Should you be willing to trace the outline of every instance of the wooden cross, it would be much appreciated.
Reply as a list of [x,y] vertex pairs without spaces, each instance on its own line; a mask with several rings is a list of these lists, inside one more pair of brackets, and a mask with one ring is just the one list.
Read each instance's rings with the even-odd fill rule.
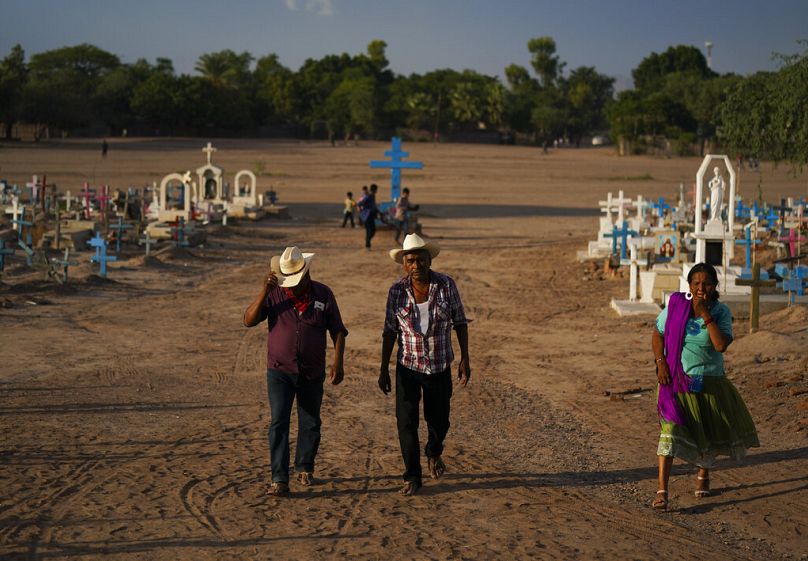
[[758,330],[759,322],[759,299],[760,295],[759,291],[761,286],[775,286],[777,282],[773,279],[765,280],[760,279],[760,263],[754,263],[752,270],[752,279],[744,279],[736,278],[734,283],[738,286],[751,286],[750,309],[750,333],[754,333]]
[[751,223],[746,227],[744,228],[745,232],[745,237],[739,240],[735,240],[736,244],[745,246],[745,268],[750,269],[752,262],[752,247],[755,245],[760,244],[760,240],[752,237],[752,225],[757,223]]
[[16,250],[12,248],[5,248],[5,240],[0,239],[0,272],[4,271],[5,263],[5,259],[7,255],[9,256],[15,254]]
[[212,153],[218,150],[212,146],[211,142],[208,142],[206,147],[204,147],[201,151],[206,152],[207,156],[207,164],[211,166],[212,158]]
[[[60,260],[56,258],[51,258],[51,268],[47,274],[61,284],[66,284],[68,281],[68,270],[69,266],[78,264],[79,263],[69,261],[69,248],[65,248],[64,259]],[[62,269],[61,278],[58,270],[60,267]]]
[[101,211],[103,221],[106,222],[107,220],[107,202],[113,198],[109,194],[109,186],[105,185],[101,194],[96,195],[96,199],[99,203],[100,213]]

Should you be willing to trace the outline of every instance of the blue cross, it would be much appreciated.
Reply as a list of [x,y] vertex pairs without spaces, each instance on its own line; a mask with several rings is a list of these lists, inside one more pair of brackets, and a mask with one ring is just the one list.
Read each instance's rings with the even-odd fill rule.
[[663,218],[665,210],[669,209],[671,206],[665,203],[664,197],[660,197],[656,203],[650,203],[657,211],[658,217]]
[[749,228],[745,228],[745,235],[744,239],[738,240],[734,240],[736,244],[745,246],[745,269],[750,269],[750,275],[751,273],[751,249],[753,245],[760,244],[760,240],[754,239],[753,241],[751,232],[752,228],[748,227]]
[[770,228],[772,230],[776,222],[780,216],[773,210],[775,209],[770,207],[767,214],[762,219],[766,220]]
[[0,272],[4,271],[5,263],[5,259],[7,255],[9,256],[15,254],[16,250],[12,248],[5,248],[5,240],[0,239]]
[[790,292],[795,293],[800,296],[803,296],[805,293],[805,280],[798,278],[789,278],[784,280],[778,284],[784,292]]
[[760,216],[760,208],[757,200],[754,200],[753,203],[752,207],[754,211],[754,213],[756,217]]
[[400,196],[401,186],[401,169],[423,169],[423,163],[419,161],[405,162],[401,160],[409,156],[409,152],[403,152],[401,149],[401,141],[400,137],[392,137],[392,150],[385,151],[384,155],[391,158],[390,160],[372,160],[369,164],[371,168],[387,168],[391,169],[391,202],[397,201]]
[[736,209],[736,217],[745,218],[750,216],[750,211],[749,207],[744,206],[742,201],[743,200],[739,198],[737,202]]
[[616,254],[617,250],[616,245],[618,236],[621,238],[621,243],[620,258],[622,260],[627,258],[627,240],[629,235],[634,236],[639,235],[636,231],[629,229],[626,221],[624,221],[621,229],[613,225],[613,232],[611,233],[604,234],[604,237],[612,237],[612,254]]
[[34,253],[32,247],[32,234],[30,228],[24,236],[25,227],[32,227],[34,222],[25,220],[25,207],[21,205],[20,209],[21,213],[19,219],[12,219],[11,222],[20,226],[18,230],[18,246],[26,252],[26,262],[29,267],[32,266],[32,258]]
[[124,230],[132,229],[135,226],[128,224],[123,224],[123,217],[118,217],[118,223],[116,224],[109,225],[110,229],[116,230],[116,255],[120,253],[121,249],[122,235],[123,237]]
[[97,230],[96,236],[88,241],[87,243],[96,249],[96,256],[92,257],[90,261],[100,263],[100,276],[105,278],[107,275],[107,262],[112,262],[117,261],[117,256],[107,256],[107,242]]

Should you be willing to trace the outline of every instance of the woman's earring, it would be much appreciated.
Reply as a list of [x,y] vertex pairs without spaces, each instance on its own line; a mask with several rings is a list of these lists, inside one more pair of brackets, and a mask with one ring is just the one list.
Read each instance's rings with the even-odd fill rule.
[[685,293],[685,299],[689,301],[693,299],[693,294],[689,291]]

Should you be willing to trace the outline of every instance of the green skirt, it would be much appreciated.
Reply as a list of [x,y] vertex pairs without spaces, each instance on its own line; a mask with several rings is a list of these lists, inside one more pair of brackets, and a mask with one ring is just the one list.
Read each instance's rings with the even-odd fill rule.
[[677,401],[683,412],[686,421],[685,425],[678,425],[660,419],[661,430],[657,455],[676,457],[702,468],[711,468],[714,464],[717,456],[728,456],[736,460],[743,458],[748,448],[760,446],[755,425],[743,400],[730,380],[723,376],[705,376],[703,390],[698,393],[684,393],[676,394]]

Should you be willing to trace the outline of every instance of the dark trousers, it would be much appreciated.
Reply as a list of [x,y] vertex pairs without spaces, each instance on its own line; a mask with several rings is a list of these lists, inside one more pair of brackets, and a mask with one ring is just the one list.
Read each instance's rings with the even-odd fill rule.
[[290,454],[289,437],[292,406],[297,397],[298,431],[295,462],[295,472],[313,472],[315,458],[319,446],[321,434],[321,424],[320,411],[323,394],[324,373],[315,380],[310,380],[301,375],[291,374],[274,369],[267,369],[268,397],[272,416],[268,434],[273,482],[281,482],[288,483]]
[[449,430],[450,401],[452,393],[452,382],[450,369],[434,374],[428,375],[413,371],[397,363],[396,372],[396,417],[400,446],[405,466],[404,480],[421,482],[422,476],[420,457],[418,429],[419,425],[421,395],[423,392],[424,416],[428,430],[428,438],[425,451],[427,457],[432,458],[440,456],[443,451],[443,442]]
[[342,225],[343,229],[345,227],[349,219],[350,219],[351,227],[355,227],[354,217],[352,212],[348,211],[344,211],[344,217]]
[[375,217],[371,216],[370,215],[364,223],[366,231],[365,247],[370,249],[371,245],[371,240],[374,236],[376,231]]

